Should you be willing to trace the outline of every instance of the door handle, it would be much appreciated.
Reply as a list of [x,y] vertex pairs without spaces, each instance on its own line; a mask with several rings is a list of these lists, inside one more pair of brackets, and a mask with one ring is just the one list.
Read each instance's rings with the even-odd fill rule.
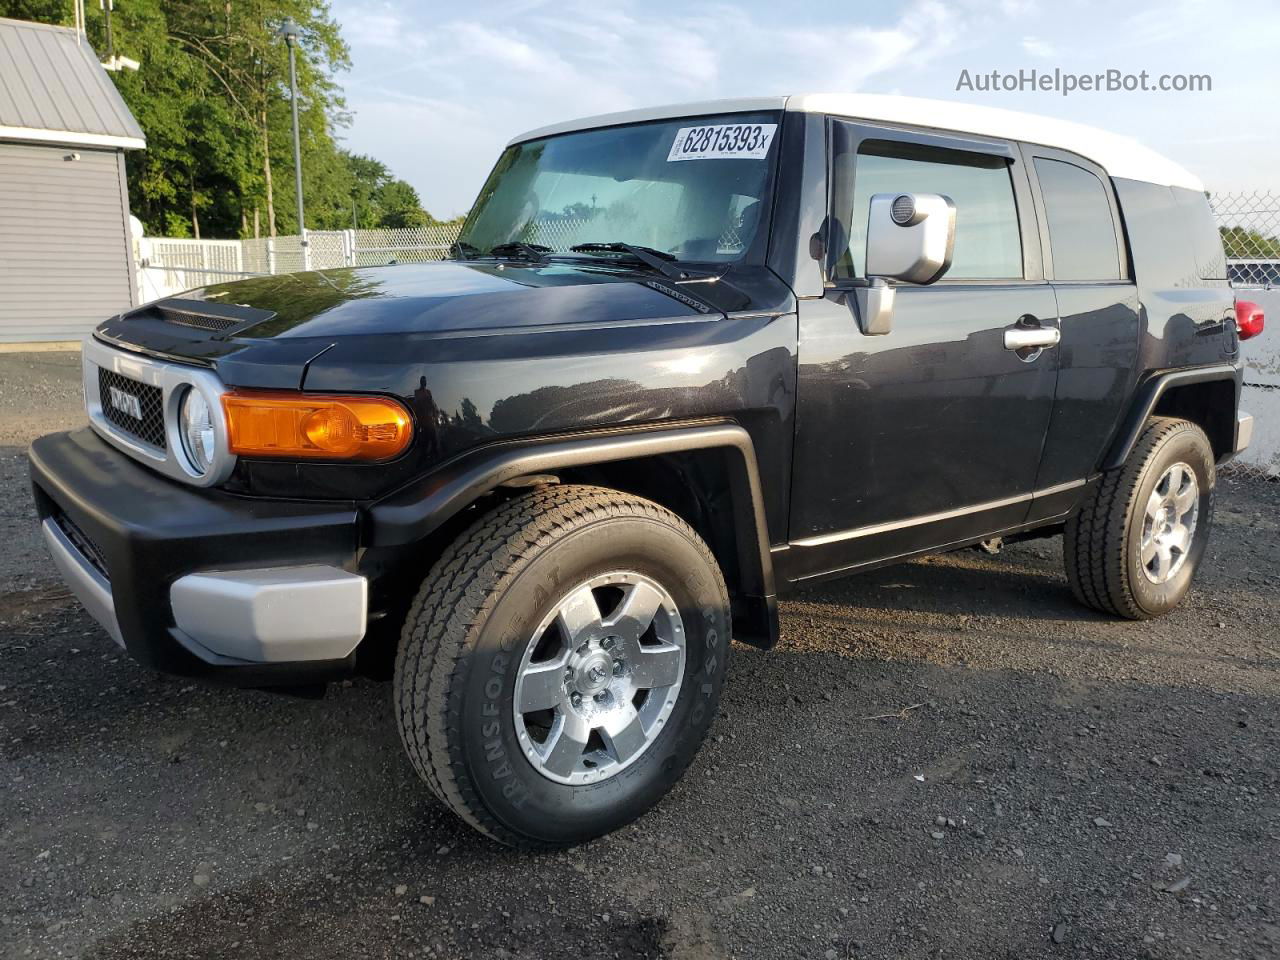
[[1003,337],[1005,350],[1034,350],[1038,351],[1045,348],[1057,346],[1061,339],[1061,332],[1057,327],[1019,326],[1005,328]]

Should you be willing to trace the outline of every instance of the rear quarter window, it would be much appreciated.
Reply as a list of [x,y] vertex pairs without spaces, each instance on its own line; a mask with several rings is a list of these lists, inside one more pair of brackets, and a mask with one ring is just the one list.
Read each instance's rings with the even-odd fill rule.
[[1138,281],[1145,285],[1167,288],[1198,286],[1205,281],[1226,279],[1225,258],[1220,238],[1204,195],[1197,191],[1123,179],[1113,179],[1127,232]]
[[1203,279],[1225,279],[1227,275],[1225,254],[1221,236],[1207,198],[1202,192],[1179,188],[1171,188],[1175,203],[1187,228],[1192,246],[1192,255],[1196,263],[1198,276]]

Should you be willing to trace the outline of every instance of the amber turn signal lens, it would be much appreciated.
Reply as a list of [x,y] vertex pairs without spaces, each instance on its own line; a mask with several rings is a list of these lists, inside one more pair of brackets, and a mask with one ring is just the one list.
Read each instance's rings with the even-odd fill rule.
[[222,401],[228,425],[230,450],[237,455],[374,461],[391,459],[401,453],[409,444],[412,434],[411,420],[405,408],[394,400],[378,397],[318,395],[269,391],[233,391],[223,395]]

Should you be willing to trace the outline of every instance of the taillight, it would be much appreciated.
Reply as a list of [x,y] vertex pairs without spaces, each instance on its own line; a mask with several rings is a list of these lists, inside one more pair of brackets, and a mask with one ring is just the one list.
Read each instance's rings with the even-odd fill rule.
[[1235,307],[1237,327],[1240,340],[1248,340],[1262,333],[1265,325],[1264,312],[1258,304],[1250,301],[1236,300]]

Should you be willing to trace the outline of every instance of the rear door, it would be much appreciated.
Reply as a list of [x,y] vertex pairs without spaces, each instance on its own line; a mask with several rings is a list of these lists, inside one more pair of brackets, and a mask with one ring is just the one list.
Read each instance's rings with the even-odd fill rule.
[[1112,184],[1103,169],[1072,153],[1024,144],[1021,151],[1032,181],[1047,275],[1056,296],[1062,338],[1055,359],[1059,367],[1055,401],[1036,487],[1050,492],[1037,497],[1030,519],[1051,518],[1069,509],[1081,498],[1085,479],[1096,467],[1124,411],[1126,398],[1131,397],[1136,375],[1139,331],[1139,304]]
[[892,333],[884,336],[863,336],[844,295],[830,289],[826,298],[801,301],[797,430],[789,546],[784,568],[793,579],[829,573],[977,537],[1018,525],[1025,517],[1035,489],[1041,452],[1052,409],[1056,371],[1055,351],[1007,349],[1007,330],[1057,327],[1055,295],[1043,278],[1029,183],[1017,147],[1004,141],[956,137],[834,120],[829,125],[832,179],[828,279],[831,284],[862,275],[868,199],[876,192],[935,192],[951,197],[957,208],[954,264],[941,280],[929,286],[898,285]]

